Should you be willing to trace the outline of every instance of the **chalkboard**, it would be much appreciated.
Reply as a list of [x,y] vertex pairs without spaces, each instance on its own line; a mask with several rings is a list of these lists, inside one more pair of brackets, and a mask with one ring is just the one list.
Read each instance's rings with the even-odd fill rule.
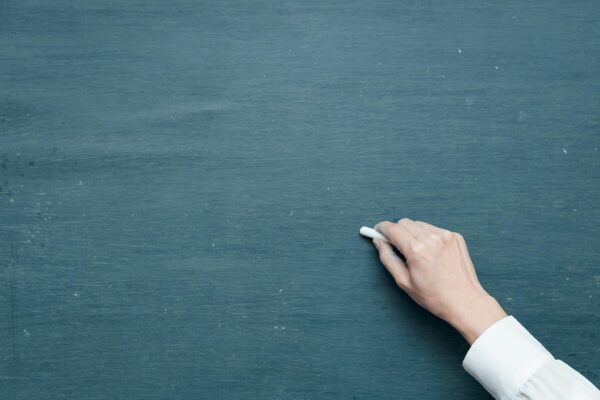
[[600,4],[596,1],[291,1],[65,1],[5,0],[0,3],[0,395],[2,399],[489,399],[489,395],[460,367],[468,346],[449,326],[424,312],[393,285],[370,243],[358,235],[359,226],[403,217],[424,220],[465,235],[483,285],[557,356],[600,385],[600,230],[600,24]]

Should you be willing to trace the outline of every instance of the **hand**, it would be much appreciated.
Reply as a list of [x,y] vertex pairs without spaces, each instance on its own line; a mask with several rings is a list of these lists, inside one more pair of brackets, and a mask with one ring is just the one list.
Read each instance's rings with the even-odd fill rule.
[[378,250],[381,261],[400,287],[417,303],[432,313],[450,324],[461,333],[470,345],[489,327],[497,321],[507,316],[496,300],[485,291],[479,282],[464,239],[460,234],[436,227],[427,223],[404,218],[395,224],[387,221],[377,224],[375,228],[390,240],[407,261],[404,261],[395,253],[391,245],[382,240],[374,239],[373,242]]

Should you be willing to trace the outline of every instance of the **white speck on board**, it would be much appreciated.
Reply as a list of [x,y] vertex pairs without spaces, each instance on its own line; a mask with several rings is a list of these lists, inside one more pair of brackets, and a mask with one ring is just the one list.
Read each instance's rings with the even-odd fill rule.
[[496,65],[494,66],[495,70],[498,70],[498,66]]
[[279,293],[282,293],[283,291],[283,289],[279,289]]
[[563,153],[566,154],[569,152],[564,148],[562,148]]
[[461,54],[462,54],[462,51],[459,47],[458,49],[458,53]]
[[214,247],[212,248],[216,247],[216,244],[215,243],[211,243],[211,247]]
[[81,295],[78,293],[73,293],[74,298],[75,297],[79,297]]

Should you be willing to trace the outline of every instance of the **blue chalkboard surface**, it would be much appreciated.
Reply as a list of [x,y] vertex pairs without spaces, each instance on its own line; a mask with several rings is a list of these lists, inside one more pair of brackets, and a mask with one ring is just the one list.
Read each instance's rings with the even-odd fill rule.
[[407,216],[461,232],[467,240],[483,285],[557,356],[600,385],[600,151],[600,4],[596,1],[502,2],[390,1],[77,1],[5,0],[0,3],[0,393],[2,399],[489,399],[488,394],[460,368],[468,345],[449,326],[424,312],[392,284],[370,243],[358,235],[359,226]]

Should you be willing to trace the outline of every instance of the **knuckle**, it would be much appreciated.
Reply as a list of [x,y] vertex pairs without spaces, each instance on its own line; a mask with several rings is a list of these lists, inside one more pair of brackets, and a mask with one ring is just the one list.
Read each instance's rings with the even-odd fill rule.
[[454,238],[460,242],[464,243],[465,241],[464,237],[459,233],[457,232],[453,232],[455,233],[451,233]]
[[442,236],[434,233],[430,235],[429,239],[434,245],[438,244],[442,242]]
[[420,255],[424,254],[426,249],[425,245],[421,242],[417,241],[413,241],[409,246],[409,248],[410,252],[414,255]]
[[441,237],[444,241],[448,242],[455,238],[452,232],[445,230],[441,233]]

